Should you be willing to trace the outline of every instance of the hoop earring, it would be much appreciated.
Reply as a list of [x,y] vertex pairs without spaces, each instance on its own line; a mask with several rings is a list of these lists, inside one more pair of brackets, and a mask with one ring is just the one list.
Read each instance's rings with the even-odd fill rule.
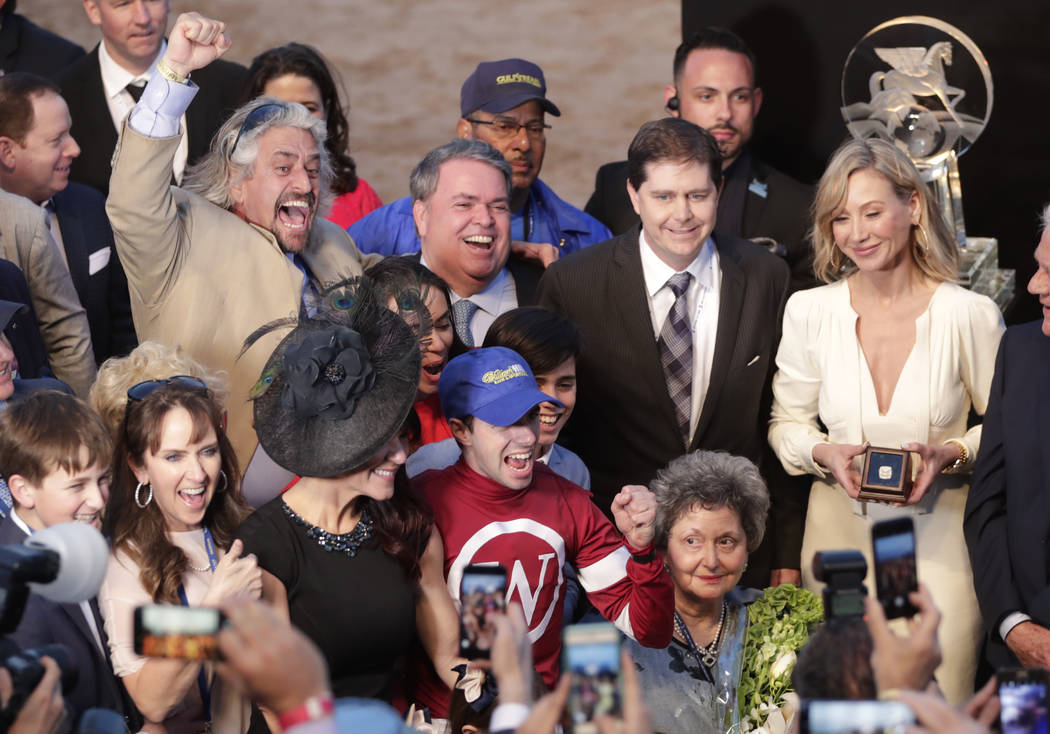
[[[149,505],[153,498],[153,492],[151,484],[139,482],[136,487],[134,493],[134,501],[138,507],[144,509]],[[144,501],[140,501],[140,490],[144,485],[148,490],[148,495]]]
[[222,479],[222,486],[216,488],[216,492],[220,492],[225,491],[228,487],[228,480],[226,475],[224,471],[220,469],[220,475]]
[[920,257],[926,257],[929,252],[929,238],[921,222],[920,224],[916,225],[915,240],[919,248],[918,253]]

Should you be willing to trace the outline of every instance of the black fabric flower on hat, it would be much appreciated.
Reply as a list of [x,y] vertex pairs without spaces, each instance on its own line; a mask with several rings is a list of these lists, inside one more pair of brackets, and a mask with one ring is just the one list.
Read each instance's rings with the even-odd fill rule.
[[345,420],[353,414],[358,398],[372,387],[375,381],[375,374],[368,349],[359,333],[347,327],[335,325],[322,331],[309,334],[301,343],[289,345],[284,355],[285,389],[283,398],[285,406],[304,418],[317,417],[330,421]]

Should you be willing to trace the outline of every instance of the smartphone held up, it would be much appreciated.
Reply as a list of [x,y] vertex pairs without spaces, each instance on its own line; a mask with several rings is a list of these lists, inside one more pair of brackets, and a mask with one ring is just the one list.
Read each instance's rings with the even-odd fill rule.
[[464,570],[460,586],[460,654],[467,659],[489,659],[495,630],[488,617],[492,613],[504,613],[506,608],[506,588],[507,578],[505,569],[498,565],[469,565]]
[[134,649],[137,654],[149,657],[172,658],[190,660],[215,660],[219,658],[217,638],[218,633],[226,623],[224,614],[217,608],[149,604],[137,607],[134,612]]

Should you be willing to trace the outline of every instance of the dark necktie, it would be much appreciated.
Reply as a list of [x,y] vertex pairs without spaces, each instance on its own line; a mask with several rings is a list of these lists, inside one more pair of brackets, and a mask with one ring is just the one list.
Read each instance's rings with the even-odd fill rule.
[[133,81],[126,86],[125,89],[131,96],[136,104],[138,103],[144,91],[145,85],[140,82]]
[[686,294],[692,275],[687,272],[674,274],[666,283],[676,297],[659,336],[658,345],[669,394],[674,404],[680,432],[687,448],[690,440],[690,421],[691,417],[693,362],[692,335]]
[[475,313],[480,308],[477,304],[467,299],[462,299],[453,304],[453,311],[455,322],[455,329],[461,340],[467,347],[474,347],[475,344],[471,328],[471,321]]

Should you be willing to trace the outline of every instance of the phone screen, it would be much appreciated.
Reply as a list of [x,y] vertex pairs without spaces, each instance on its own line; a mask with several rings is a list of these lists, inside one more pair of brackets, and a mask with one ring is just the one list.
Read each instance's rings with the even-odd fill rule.
[[620,651],[621,647],[621,634],[611,623],[571,625],[564,630],[563,669],[573,677],[569,697],[569,708],[574,734],[593,734],[599,731],[592,722],[596,717],[604,715],[619,717],[621,713]]
[[136,653],[148,657],[174,658],[192,660],[212,660],[220,658],[216,636],[225,623],[225,617],[219,609],[201,607],[197,608],[171,605],[144,605],[136,608],[134,615],[134,644]]
[[916,554],[914,528],[910,518],[902,518],[875,524],[872,530],[877,595],[888,619],[913,616],[917,611],[907,598],[910,593],[917,590]]
[[471,565],[464,570],[460,588],[460,654],[467,659],[489,658],[493,640],[494,630],[487,616],[493,612],[504,612],[506,607],[506,572],[502,566],[483,566]]
[[908,725],[915,722],[914,714],[908,706],[897,701],[827,700],[812,700],[804,703],[802,722],[802,730],[811,734],[872,734],[876,732],[903,732]]
[[1001,706],[1000,721],[1003,734],[1048,734],[1047,697],[1047,674],[1043,671],[1024,671],[1000,672],[999,697]]

